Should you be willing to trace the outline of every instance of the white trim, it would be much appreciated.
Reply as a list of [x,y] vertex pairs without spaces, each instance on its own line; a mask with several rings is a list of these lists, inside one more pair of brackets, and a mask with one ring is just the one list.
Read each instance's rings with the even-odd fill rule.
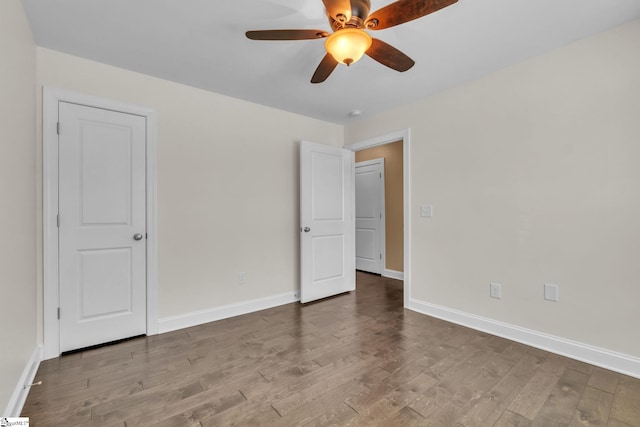
[[30,388],[25,385],[32,384],[42,359],[42,345],[37,345],[34,349],[17,383],[13,393],[9,401],[5,410],[0,415],[8,417],[19,417],[21,413],[30,389]]
[[404,280],[404,273],[399,271],[388,269],[385,268],[383,271],[382,276],[399,280]]
[[157,193],[157,118],[156,113],[152,110],[148,110],[146,134],[147,139],[146,166],[147,177],[146,178],[146,218],[147,248],[147,336],[158,334],[158,246]]
[[44,87],[43,92],[43,248],[44,289],[43,296],[44,342],[43,355],[44,359],[54,358],[60,355],[59,334],[59,322],[57,318],[58,296],[59,287],[58,280],[58,232],[56,222],[56,216],[58,212],[58,137],[56,129],[58,120],[58,102],[66,102],[142,116],[146,118],[146,143],[147,190],[146,194],[147,226],[147,335],[157,334],[157,302],[158,298],[157,281],[157,124],[156,113],[149,108],[105,99],[74,92]]
[[298,292],[288,292],[267,297],[244,301],[226,305],[163,318],[159,319],[158,324],[159,333],[164,333],[199,325],[215,321],[263,310],[283,305],[296,302],[300,300]]
[[404,292],[404,306],[408,307],[410,301],[411,291],[411,225],[411,172],[410,167],[411,163],[410,154],[410,130],[408,128],[381,136],[351,144],[345,146],[345,148],[356,151],[402,140],[403,144],[403,198],[404,234],[403,238],[404,250],[404,269],[403,278],[404,282],[403,286]]
[[594,365],[640,379],[640,358],[593,346],[495,320],[414,299],[411,299],[407,308],[417,312],[498,336]]

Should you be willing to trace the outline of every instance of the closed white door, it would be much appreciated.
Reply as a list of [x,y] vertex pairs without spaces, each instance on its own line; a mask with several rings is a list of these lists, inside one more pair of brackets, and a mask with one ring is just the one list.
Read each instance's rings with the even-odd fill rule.
[[59,102],[59,264],[60,352],[86,347],[146,333],[146,256],[145,185],[146,119],[139,116],[68,103]]
[[384,208],[384,158],[356,163],[355,175],[356,225],[356,269],[377,274],[381,274],[383,270],[384,226],[383,218]]
[[301,302],[304,303],[342,293],[355,290],[355,250],[353,205],[354,193],[353,177],[354,171],[354,153],[350,150],[302,141],[300,151],[301,233]]

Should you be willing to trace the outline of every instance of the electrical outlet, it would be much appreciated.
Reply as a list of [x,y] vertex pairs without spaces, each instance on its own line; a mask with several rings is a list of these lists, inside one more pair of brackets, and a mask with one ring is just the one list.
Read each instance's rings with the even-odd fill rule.
[[241,284],[246,284],[246,273],[244,272],[239,272],[238,277],[238,283]]
[[558,285],[545,283],[544,286],[544,299],[549,301],[553,301],[555,302],[559,301],[559,289]]
[[491,283],[490,286],[490,297],[498,299],[501,299],[501,285],[497,283]]

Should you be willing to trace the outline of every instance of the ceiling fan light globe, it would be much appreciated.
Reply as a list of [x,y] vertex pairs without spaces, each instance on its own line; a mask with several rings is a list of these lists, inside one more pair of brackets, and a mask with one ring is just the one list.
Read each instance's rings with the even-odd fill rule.
[[354,28],[345,28],[335,32],[328,37],[325,43],[325,48],[327,52],[333,56],[335,60],[346,65],[350,65],[358,61],[371,46],[372,40],[368,33],[360,29]]

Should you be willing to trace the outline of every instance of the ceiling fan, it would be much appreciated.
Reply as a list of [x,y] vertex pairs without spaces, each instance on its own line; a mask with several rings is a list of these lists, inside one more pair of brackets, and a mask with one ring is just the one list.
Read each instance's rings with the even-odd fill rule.
[[310,83],[320,83],[326,80],[340,62],[348,66],[359,60],[365,54],[382,64],[400,72],[409,70],[416,62],[399,50],[384,42],[369,35],[365,30],[381,30],[405,23],[432,13],[453,4],[459,0],[398,0],[370,14],[370,0],[323,0],[332,33],[321,30],[307,29],[283,29],[247,31],[246,37],[253,40],[305,40],[326,38],[325,47],[327,52],[314,73]]

